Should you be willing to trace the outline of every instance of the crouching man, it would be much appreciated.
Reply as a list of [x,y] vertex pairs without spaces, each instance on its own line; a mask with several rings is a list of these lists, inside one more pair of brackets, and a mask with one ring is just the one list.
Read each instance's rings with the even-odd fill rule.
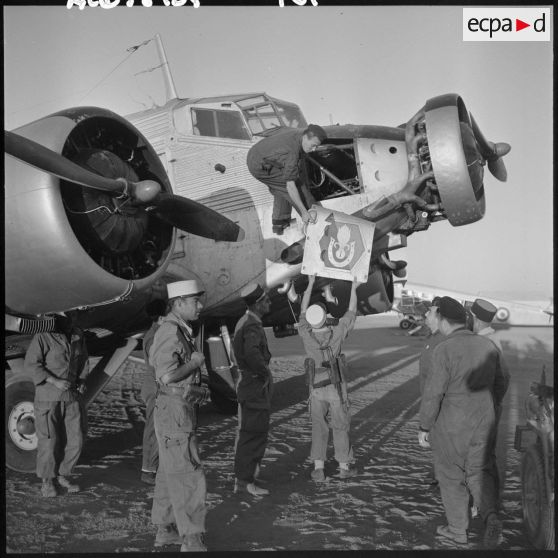
[[202,305],[199,298],[204,292],[195,280],[186,280],[168,284],[168,313],[162,320],[153,340],[149,354],[150,365],[155,369],[157,388],[154,416],[155,431],[159,449],[159,466],[157,472],[152,511],[152,521],[158,528],[154,545],[181,544],[181,551],[206,551],[203,536],[205,529],[206,503],[206,481],[201,461],[198,454],[196,437],[197,405],[205,399],[206,395],[202,386],[200,366],[204,363],[204,355],[196,350],[189,322],[198,318]]
[[324,467],[329,435],[328,412],[331,419],[335,457],[340,467],[340,479],[356,476],[356,470],[349,467],[354,458],[349,438],[350,419],[345,372],[344,358],[341,354],[341,344],[355,326],[357,300],[356,289],[360,283],[353,281],[348,309],[337,325],[328,325],[325,308],[319,304],[308,306],[316,276],[311,276],[301,304],[301,316],[299,322],[299,331],[308,357],[305,361],[305,365],[310,393],[309,403],[312,422],[312,435],[311,458],[314,462],[314,469],[311,474],[313,480],[319,482],[325,480]]

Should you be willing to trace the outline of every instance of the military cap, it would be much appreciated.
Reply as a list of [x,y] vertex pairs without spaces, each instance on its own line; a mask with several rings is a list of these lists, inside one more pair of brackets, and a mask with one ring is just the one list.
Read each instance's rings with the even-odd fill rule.
[[450,297],[445,296],[440,298],[439,305],[439,313],[442,317],[452,321],[465,324],[466,322],[466,312],[464,307],[456,300]]
[[317,303],[309,306],[305,313],[305,317],[307,321],[311,327],[317,329],[323,327],[326,321],[327,315],[326,310],[323,304]]
[[257,283],[250,283],[241,290],[240,295],[244,300],[247,305],[250,306],[254,304],[263,298],[267,294],[265,290]]
[[202,289],[197,280],[186,280],[174,282],[167,284],[167,288],[168,298],[170,299],[178,297],[185,297],[199,295],[203,294],[205,291]]
[[471,312],[480,320],[484,322],[490,323],[493,319],[497,312],[497,308],[491,303],[485,300],[481,299],[476,299],[471,307]]

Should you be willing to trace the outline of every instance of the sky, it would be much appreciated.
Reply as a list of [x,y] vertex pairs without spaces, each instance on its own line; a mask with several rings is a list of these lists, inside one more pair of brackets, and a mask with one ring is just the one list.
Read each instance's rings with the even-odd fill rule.
[[408,120],[428,99],[446,93],[459,93],[488,140],[508,142],[513,148],[505,160],[509,180],[502,184],[485,170],[486,214],[481,221],[465,227],[452,227],[447,221],[434,223],[428,231],[410,235],[407,247],[394,253],[391,258],[407,260],[409,281],[478,294],[525,300],[553,298],[553,209],[552,106],[553,64],[552,42],[463,42],[462,37],[462,7],[451,6],[305,6],[280,7],[272,1],[269,6],[203,6],[199,8],[155,5],[149,9],[140,5],[110,9],[55,6],[4,6],[4,127],[9,130],[69,106],[91,105],[104,107],[124,115],[165,103],[165,91],[154,40],[131,53],[126,50],[161,33],[179,97],[196,97],[260,91],[299,104],[308,122],[320,124],[346,123],[396,126]]

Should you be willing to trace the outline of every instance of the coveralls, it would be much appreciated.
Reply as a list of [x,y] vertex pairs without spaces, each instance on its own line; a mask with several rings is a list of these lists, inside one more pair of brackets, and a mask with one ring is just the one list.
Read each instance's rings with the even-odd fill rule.
[[236,325],[233,340],[233,348],[240,374],[240,378],[237,388],[237,397],[239,405],[239,434],[235,452],[235,476],[240,481],[253,484],[255,469],[264,456],[268,437],[271,409],[272,376],[269,369],[270,355],[265,332],[260,317],[248,310]]
[[[421,354],[419,362],[419,387],[421,398],[423,395],[426,381],[432,369],[432,356],[435,348],[445,337],[438,331],[428,338],[428,343]],[[435,473],[432,464],[432,469],[430,473],[432,480],[435,479]]]
[[[301,167],[304,154],[301,143],[304,130],[293,128],[282,128],[270,136],[264,138],[251,147],[247,156],[247,163],[250,173],[258,180],[267,185],[274,198],[272,221],[273,225],[289,224],[291,219],[292,203],[286,187],[287,181],[294,181],[298,186],[301,175]],[[312,196],[302,190],[301,196],[308,209],[315,201]]]
[[[497,497],[498,507],[500,507],[501,493],[501,474],[498,468],[498,463],[496,454],[497,436],[499,423],[502,411],[502,405],[497,405],[495,409],[496,420],[494,432],[494,438],[492,441],[492,446],[491,457],[494,474],[496,481]],[[503,373],[506,379],[506,387],[509,383],[509,372],[503,354],[502,347],[498,339],[494,338],[493,335],[496,331],[491,327],[487,327],[476,333],[481,336],[484,336],[492,341],[498,349],[500,353]]]
[[144,374],[140,395],[146,406],[146,413],[143,437],[142,464],[142,471],[154,473],[157,471],[159,462],[158,444],[155,432],[154,421],[154,414],[157,386],[155,378],[155,370],[149,363],[149,352],[156,332],[160,323],[155,322],[143,337],[143,346],[144,358],[147,369]]
[[465,329],[460,329],[453,332],[437,345],[432,355],[432,370],[426,381],[419,414],[421,429],[429,431],[435,469],[450,530],[457,534],[466,534],[469,521],[469,491],[479,509],[481,517],[485,520],[490,513],[496,512],[496,484],[490,460],[490,444],[495,424],[495,403],[500,404],[508,387],[502,370],[500,354],[491,342]]
[[[70,341],[65,333],[50,332],[36,334],[32,340],[25,357],[25,371],[33,376],[36,389],[34,401],[35,426],[38,439],[36,473],[39,478],[52,479],[57,476],[68,476],[77,462],[82,451],[86,420],[85,413],[77,391],[78,380],[83,380],[89,372],[88,355],[83,333],[79,328],[72,328]],[[63,391],[45,380],[49,376],[69,381],[71,385],[70,389]]]
[[330,347],[333,358],[337,358],[341,353],[341,344],[355,326],[356,312],[348,311],[339,320],[338,325],[325,328],[321,331],[313,331],[305,317],[301,316],[299,320],[299,334],[302,340],[308,357],[313,359],[315,364],[315,374],[313,384],[310,388],[310,410],[312,421],[312,439],[310,459],[325,461],[329,435],[328,412],[330,417],[333,434],[334,456],[339,463],[350,463],[353,459],[353,453],[349,438],[350,420],[348,405],[346,379],[342,377],[341,388],[344,401],[340,399],[336,386],[331,383],[328,368],[322,364],[329,364],[329,353],[325,347]]
[[[195,406],[186,402],[182,397],[183,389],[193,380],[194,374],[178,382],[161,385],[159,381],[162,376],[189,361],[195,346],[191,337],[191,330],[187,324],[177,316],[171,313],[163,318],[153,340],[149,354],[150,363],[154,368],[158,386],[154,415],[154,422],[159,451],[159,461],[152,510],[152,522],[156,525],[176,524],[178,532],[181,537],[205,532],[206,500],[206,480],[197,449],[196,430],[197,419]],[[182,342],[181,332],[185,336],[186,343]]]

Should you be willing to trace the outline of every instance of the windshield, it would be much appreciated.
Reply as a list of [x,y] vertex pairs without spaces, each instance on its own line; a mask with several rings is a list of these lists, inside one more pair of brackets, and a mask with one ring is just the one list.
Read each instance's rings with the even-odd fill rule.
[[259,96],[239,101],[237,103],[242,109],[249,127],[253,135],[262,134],[269,130],[280,127],[291,127],[295,128],[306,127],[307,124],[299,108],[295,105],[274,101],[263,96]]

